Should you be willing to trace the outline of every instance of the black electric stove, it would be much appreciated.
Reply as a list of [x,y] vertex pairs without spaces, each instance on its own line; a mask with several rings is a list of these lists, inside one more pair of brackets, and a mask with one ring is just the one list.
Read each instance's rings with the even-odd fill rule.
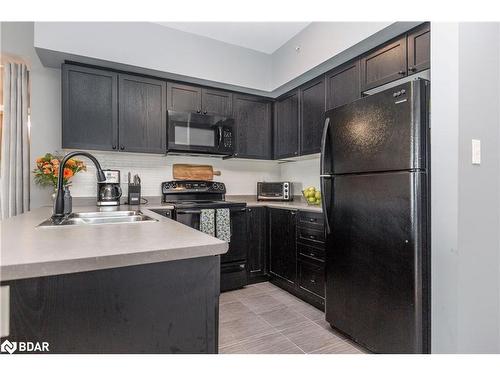
[[185,180],[187,181],[170,181],[162,183],[162,202],[173,206],[173,210],[152,210],[198,230],[200,229],[200,217],[202,209],[209,209],[228,208],[230,212],[230,224],[231,238],[229,244],[229,251],[221,256],[221,291],[231,290],[243,287],[247,282],[247,273],[246,269],[247,257],[247,247],[246,234],[247,230],[246,209],[246,203],[225,201],[226,188],[223,182]]

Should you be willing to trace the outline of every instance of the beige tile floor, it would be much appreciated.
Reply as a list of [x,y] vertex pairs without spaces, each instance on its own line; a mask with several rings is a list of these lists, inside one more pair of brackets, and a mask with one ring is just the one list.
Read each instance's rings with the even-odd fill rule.
[[283,290],[267,282],[247,286],[238,290],[222,293],[220,297],[219,346],[219,354],[305,354],[360,354],[364,351],[335,332],[324,319],[324,313]]

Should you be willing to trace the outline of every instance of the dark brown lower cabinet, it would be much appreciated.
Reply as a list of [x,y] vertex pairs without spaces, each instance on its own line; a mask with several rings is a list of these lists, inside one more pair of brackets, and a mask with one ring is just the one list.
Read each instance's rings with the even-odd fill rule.
[[218,353],[218,310],[220,279],[220,256],[210,256],[189,259],[44,277],[10,281],[1,284],[10,286],[10,334],[6,339],[12,341],[49,342],[49,353]]
[[325,271],[324,262],[313,258],[299,257],[298,264],[298,286],[306,292],[311,293],[321,298],[325,298]]
[[248,248],[247,267],[248,283],[250,284],[267,280],[267,264],[266,260],[267,248],[267,207],[247,207],[247,243]]
[[284,282],[293,286],[296,282],[296,211],[292,210],[271,208],[269,211],[269,272],[271,276],[279,278]]
[[[318,308],[324,310],[325,269],[324,264],[324,227],[321,213],[304,211],[298,211],[283,209],[275,209],[269,208],[269,274],[271,282]],[[298,233],[310,233],[308,237],[302,238]]]

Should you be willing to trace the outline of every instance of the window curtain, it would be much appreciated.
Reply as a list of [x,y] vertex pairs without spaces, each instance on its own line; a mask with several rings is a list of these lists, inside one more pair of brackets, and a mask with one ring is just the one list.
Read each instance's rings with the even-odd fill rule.
[[0,198],[1,220],[20,214],[29,210],[29,193],[30,179],[28,109],[28,73],[28,69],[25,64],[6,62],[4,68],[3,87],[4,109],[2,126],[0,172],[1,187]]

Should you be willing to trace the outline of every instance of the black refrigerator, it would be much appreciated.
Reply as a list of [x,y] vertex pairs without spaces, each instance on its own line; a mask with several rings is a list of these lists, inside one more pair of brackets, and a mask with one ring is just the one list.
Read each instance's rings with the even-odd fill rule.
[[360,99],[351,103],[326,112],[322,141],[321,164],[321,182],[323,194],[323,209],[327,234],[326,263],[326,319],[332,327],[370,351],[377,353],[430,353],[430,202],[429,81],[418,79]]

